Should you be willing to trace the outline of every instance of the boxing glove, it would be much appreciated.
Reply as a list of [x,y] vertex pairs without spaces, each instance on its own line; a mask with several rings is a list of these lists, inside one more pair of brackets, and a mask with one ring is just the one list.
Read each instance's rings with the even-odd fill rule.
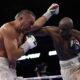
[[19,47],[24,49],[24,54],[30,49],[31,49],[37,46],[37,43],[35,37],[32,35],[26,35],[25,40],[25,42]]
[[48,9],[46,13],[43,14],[44,17],[48,20],[53,14],[57,15],[59,12],[59,5],[57,3],[53,3]]
[[78,40],[76,39],[74,39],[70,41],[70,49],[72,49],[75,53],[76,51],[76,54],[80,53],[80,44]]

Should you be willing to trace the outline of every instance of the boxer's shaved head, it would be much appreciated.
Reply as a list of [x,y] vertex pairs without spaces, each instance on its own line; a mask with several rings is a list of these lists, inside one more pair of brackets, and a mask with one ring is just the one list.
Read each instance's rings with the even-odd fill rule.
[[65,17],[61,19],[59,23],[59,27],[71,27],[72,28],[73,27],[73,23],[72,19],[68,17]]

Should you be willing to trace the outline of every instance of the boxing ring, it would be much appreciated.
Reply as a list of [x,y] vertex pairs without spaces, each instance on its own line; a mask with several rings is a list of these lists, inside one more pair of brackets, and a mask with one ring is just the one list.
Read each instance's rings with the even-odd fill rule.
[[58,79],[62,80],[62,79],[61,75],[55,75],[53,76],[47,76],[37,77],[25,78],[23,79],[26,80],[34,80],[47,79],[55,79],[53,80]]

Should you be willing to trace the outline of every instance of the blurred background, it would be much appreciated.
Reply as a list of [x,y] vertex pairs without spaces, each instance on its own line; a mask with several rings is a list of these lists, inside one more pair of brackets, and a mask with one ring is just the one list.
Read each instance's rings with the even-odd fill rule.
[[[2,0],[0,3],[0,26],[7,22],[14,20],[14,18],[16,14],[17,13],[23,9],[27,9],[33,11],[35,14],[37,18],[44,14],[49,6],[53,3],[54,3],[54,2],[59,4],[60,6],[60,11],[59,15],[55,16],[57,15],[52,16],[51,19],[43,26],[49,25],[53,25],[58,26],[58,23],[61,18],[65,17],[69,17],[73,19],[74,23],[74,28],[78,30],[80,30],[80,4],[78,0],[74,1],[76,0]],[[47,70],[50,74],[51,75],[59,75],[60,73],[59,60],[57,54],[55,54],[55,52],[55,51],[51,37],[49,36],[45,36],[47,37],[36,37],[38,44],[39,45],[35,48],[31,50],[29,50],[23,58],[17,61],[17,66],[16,68],[18,77],[19,76],[30,77],[34,77],[35,75],[35,69],[37,65],[42,63],[44,62],[46,63],[48,67]],[[51,53],[54,53],[54,54],[49,55],[51,54],[48,54],[52,51],[54,51],[54,52]],[[31,56],[29,55],[33,54],[36,56]],[[37,55],[37,56],[35,55],[36,53]]]

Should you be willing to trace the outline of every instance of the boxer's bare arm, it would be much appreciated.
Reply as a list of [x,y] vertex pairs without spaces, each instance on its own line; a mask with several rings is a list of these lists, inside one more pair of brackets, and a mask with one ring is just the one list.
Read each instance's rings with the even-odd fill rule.
[[36,20],[34,24],[34,27],[37,26],[40,28],[42,26],[46,23],[47,19],[43,16],[42,16]]
[[[7,56],[9,60],[12,64],[20,57],[24,54],[24,50],[20,48],[18,48],[18,44],[17,39],[16,39],[14,34],[12,30],[13,29],[9,30],[11,29],[8,29],[4,31],[3,36],[5,49],[6,50]],[[6,27],[6,26],[5,25],[5,27]]]
[[55,26],[46,26],[42,28],[41,28],[38,30],[33,32],[32,34],[36,36],[46,36],[51,34],[55,35],[58,30],[59,29]]
[[31,27],[31,31],[30,29],[27,33],[29,33],[36,30],[40,29],[47,21],[45,17],[43,16],[42,16],[36,20],[32,28]]
[[53,14],[57,15],[58,13],[59,15],[59,5],[57,3],[53,3],[42,16],[35,21],[34,26],[31,31],[32,31],[36,30],[40,28],[50,19]]

